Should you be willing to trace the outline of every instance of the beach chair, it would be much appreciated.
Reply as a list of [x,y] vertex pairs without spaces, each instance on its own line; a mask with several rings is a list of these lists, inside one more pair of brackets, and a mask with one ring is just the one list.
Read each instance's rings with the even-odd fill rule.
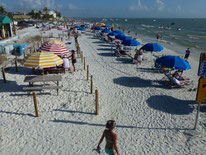
[[190,81],[186,81],[188,82],[184,84],[182,82],[181,84],[177,82],[178,81],[174,79],[171,74],[167,73],[164,73],[164,75],[168,78],[169,82],[168,85],[172,88],[183,88],[189,86],[193,86],[193,81],[189,80]]

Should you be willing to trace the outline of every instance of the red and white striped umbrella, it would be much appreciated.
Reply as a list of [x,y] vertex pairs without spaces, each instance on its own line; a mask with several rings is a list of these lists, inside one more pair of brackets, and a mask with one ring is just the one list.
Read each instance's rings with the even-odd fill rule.
[[69,53],[69,52],[65,47],[58,44],[50,43],[46,43],[44,44],[40,47],[40,51],[51,52],[57,55],[64,55]]

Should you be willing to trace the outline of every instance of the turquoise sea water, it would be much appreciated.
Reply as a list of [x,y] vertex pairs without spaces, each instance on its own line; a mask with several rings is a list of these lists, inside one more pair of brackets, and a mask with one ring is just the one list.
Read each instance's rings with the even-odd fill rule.
[[183,47],[184,48],[190,47],[193,50],[195,50],[199,52],[206,52],[206,19],[150,19],[146,19],[114,18],[89,18],[91,19],[86,19],[87,21],[94,22],[104,22],[104,23],[109,25],[114,24],[115,28],[116,29],[123,28],[126,34],[127,34],[129,30],[131,35],[132,33],[134,36],[137,32],[137,36],[142,37],[140,38],[146,39],[146,38],[150,41],[155,41],[156,39],[156,33],[160,33],[162,37],[162,42],[169,44],[170,44],[174,43]]

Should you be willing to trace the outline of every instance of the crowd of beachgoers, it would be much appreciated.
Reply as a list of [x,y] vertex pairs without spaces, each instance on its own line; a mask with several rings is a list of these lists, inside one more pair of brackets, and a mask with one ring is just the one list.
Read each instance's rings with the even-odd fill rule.
[[[196,130],[194,130],[197,103],[195,102],[198,79],[197,73],[199,62],[195,61],[190,54],[191,50],[186,48],[186,55],[179,55],[172,50],[162,46],[161,42],[149,43],[144,42],[139,38],[124,33],[119,29],[103,23],[92,23],[73,21],[60,27],[50,27],[46,29],[42,27],[30,27],[19,31],[19,33],[25,32],[32,36],[39,35],[47,39],[42,40],[39,46],[34,52],[26,51],[25,55],[20,56],[10,55],[11,59],[17,59],[18,73],[15,64],[12,63],[4,68],[6,80],[4,84],[3,75],[0,75],[0,98],[1,102],[0,107],[0,124],[1,128],[0,141],[0,154],[76,154],[74,155],[110,154],[204,154],[205,150],[206,118],[204,112],[200,112]],[[53,89],[47,89],[40,91],[35,90],[38,109],[38,117],[36,117],[32,92],[23,90],[23,88],[29,86],[25,79],[33,76],[43,77],[60,76],[58,88],[58,96]],[[96,101],[96,96],[95,91],[91,92],[91,76],[93,81],[93,90],[98,90],[99,111],[97,116],[95,105]],[[42,61],[37,63],[37,56],[39,62],[42,58],[49,57],[46,62]],[[41,87],[41,83],[33,86]],[[47,82],[46,87],[53,82]],[[171,63],[174,61],[180,63]]]

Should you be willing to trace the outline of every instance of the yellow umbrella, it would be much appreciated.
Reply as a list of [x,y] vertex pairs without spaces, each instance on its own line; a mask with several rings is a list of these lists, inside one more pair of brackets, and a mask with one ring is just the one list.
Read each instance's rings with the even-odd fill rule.
[[105,24],[103,23],[99,23],[96,25],[101,26],[105,26]]
[[64,46],[66,46],[65,43],[62,42],[58,40],[52,40],[48,41],[48,43],[52,43],[57,44]]
[[63,60],[59,57],[56,55],[52,53],[46,52],[38,52],[27,56],[27,57],[24,58],[22,64],[27,67],[32,67],[37,68],[37,67],[41,68],[54,67],[62,64],[63,62]]

